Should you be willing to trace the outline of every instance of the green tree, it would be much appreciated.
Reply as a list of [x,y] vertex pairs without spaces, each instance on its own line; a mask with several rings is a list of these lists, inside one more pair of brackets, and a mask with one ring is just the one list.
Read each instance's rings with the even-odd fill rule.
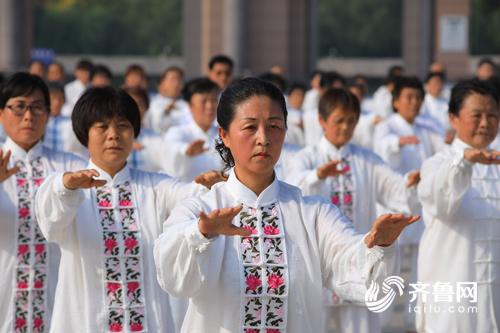
[[396,57],[401,56],[401,28],[402,0],[319,0],[319,56],[374,57]]
[[108,54],[142,54],[157,55],[165,52],[177,55],[181,54],[181,40],[182,0],[109,0],[105,1],[95,0],[36,0],[35,15],[35,47],[53,48],[59,54],[79,53]]
[[500,3],[496,0],[471,0],[470,15],[470,50],[471,54],[496,54],[500,53],[500,39],[499,35],[500,27]]

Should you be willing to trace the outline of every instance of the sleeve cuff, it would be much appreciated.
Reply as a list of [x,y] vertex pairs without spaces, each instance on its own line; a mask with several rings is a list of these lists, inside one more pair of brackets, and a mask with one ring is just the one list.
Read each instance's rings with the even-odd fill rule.
[[464,158],[464,151],[460,151],[462,152],[456,152],[453,157],[452,160],[452,165],[462,170],[469,168],[472,168],[473,164],[473,163],[469,161]]
[[318,177],[317,173],[317,169],[314,169],[307,175],[306,180],[307,184],[314,185],[316,185],[322,181],[324,181]]
[[188,227],[185,233],[185,236],[187,240],[189,247],[193,250],[200,253],[204,252],[208,247],[214,238],[210,239],[206,238],[199,230],[198,225],[198,221]]
[[64,173],[60,173],[55,176],[56,177],[56,181],[54,183],[54,188],[56,193],[61,196],[65,196],[78,195],[81,190],[79,189],[70,189],[66,188],[63,181]]

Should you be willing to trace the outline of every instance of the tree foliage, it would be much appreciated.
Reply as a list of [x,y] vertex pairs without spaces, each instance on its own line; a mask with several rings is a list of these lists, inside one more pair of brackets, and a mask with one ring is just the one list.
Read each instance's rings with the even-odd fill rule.
[[372,57],[396,57],[401,56],[401,47],[402,25],[401,21],[402,9],[402,0],[319,0],[319,56]]
[[471,54],[496,54],[500,53],[500,37],[499,33],[500,29],[500,2],[497,0],[471,0],[470,17],[470,50]]
[[53,48],[58,54],[79,53],[108,54],[140,54],[157,55],[163,53],[181,55],[182,23],[182,0],[35,0],[35,47]]

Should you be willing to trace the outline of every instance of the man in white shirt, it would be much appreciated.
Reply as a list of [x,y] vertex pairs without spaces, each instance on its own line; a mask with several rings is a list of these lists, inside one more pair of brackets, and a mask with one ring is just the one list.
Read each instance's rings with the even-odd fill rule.
[[217,55],[212,57],[208,65],[208,78],[217,84],[221,90],[225,89],[232,81],[232,76],[233,72],[234,64],[233,60],[227,56],[223,55]]
[[[500,152],[487,149],[498,133],[499,120],[498,95],[487,83],[475,81],[466,81],[458,84],[453,88],[449,108],[451,126],[456,130],[457,135],[453,144],[424,162],[421,173],[422,180],[418,187],[418,195],[423,207],[425,228],[420,245],[418,263],[418,280],[421,286],[427,285],[429,291],[440,286],[447,287],[449,297],[443,303],[436,297],[419,295],[418,304],[421,311],[417,311],[417,327],[419,332],[498,332],[500,328],[500,220],[499,216],[500,206]],[[463,285],[468,284],[470,288],[467,294],[463,294]],[[432,307],[434,311],[424,311]]]

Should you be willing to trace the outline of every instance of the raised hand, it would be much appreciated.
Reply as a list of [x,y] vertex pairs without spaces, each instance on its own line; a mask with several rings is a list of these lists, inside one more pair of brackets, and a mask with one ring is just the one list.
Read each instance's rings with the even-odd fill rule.
[[164,114],[168,114],[173,110],[176,108],[176,102],[174,99],[174,101],[165,107],[164,112]]
[[317,175],[319,179],[324,179],[327,177],[332,176],[336,176],[341,174],[345,174],[346,170],[340,168],[341,164],[342,161],[338,160],[333,160],[324,164],[317,169]]
[[9,150],[7,151],[5,155],[4,155],[2,150],[0,150],[0,183],[4,181],[14,174],[19,171],[19,167],[15,166],[15,167],[9,169],[8,166],[9,161],[11,156],[11,151]]
[[207,172],[199,174],[193,181],[204,186],[208,188],[209,189],[215,184],[222,181],[226,181],[229,177],[223,173],[224,172],[213,170]]
[[105,180],[94,179],[94,177],[98,177],[99,175],[98,171],[94,169],[89,169],[85,170],[82,170],[74,172],[66,172],[63,176],[63,183],[66,188],[72,190],[82,188],[80,189],[85,189],[93,187],[98,187],[102,186],[106,184]]
[[190,144],[186,150],[186,155],[191,156],[195,156],[199,155],[208,150],[208,148],[204,148],[204,145],[205,141],[201,139],[197,139],[190,143]]
[[200,231],[205,237],[210,238],[220,235],[226,235],[233,236],[237,235],[242,236],[250,236],[252,231],[233,225],[232,222],[233,218],[241,211],[242,207],[239,205],[234,207],[228,208],[217,209],[207,214],[204,212],[200,212],[199,217],[198,227]]
[[407,216],[403,214],[385,214],[378,217],[373,224],[371,229],[365,238],[365,243],[369,249],[375,246],[389,246],[396,240],[404,228],[420,219],[420,216]]
[[408,188],[418,185],[421,179],[420,176],[420,171],[418,170],[414,171],[413,171],[408,174],[406,187]]
[[413,136],[401,136],[399,139],[399,146],[411,145],[415,145],[420,143],[420,141],[416,136],[412,135]]
[[470,162],[474,163],[487,164],[500,164],[500,151],[496,151],[483,149],[468,148],[464,150],[464,158]]

